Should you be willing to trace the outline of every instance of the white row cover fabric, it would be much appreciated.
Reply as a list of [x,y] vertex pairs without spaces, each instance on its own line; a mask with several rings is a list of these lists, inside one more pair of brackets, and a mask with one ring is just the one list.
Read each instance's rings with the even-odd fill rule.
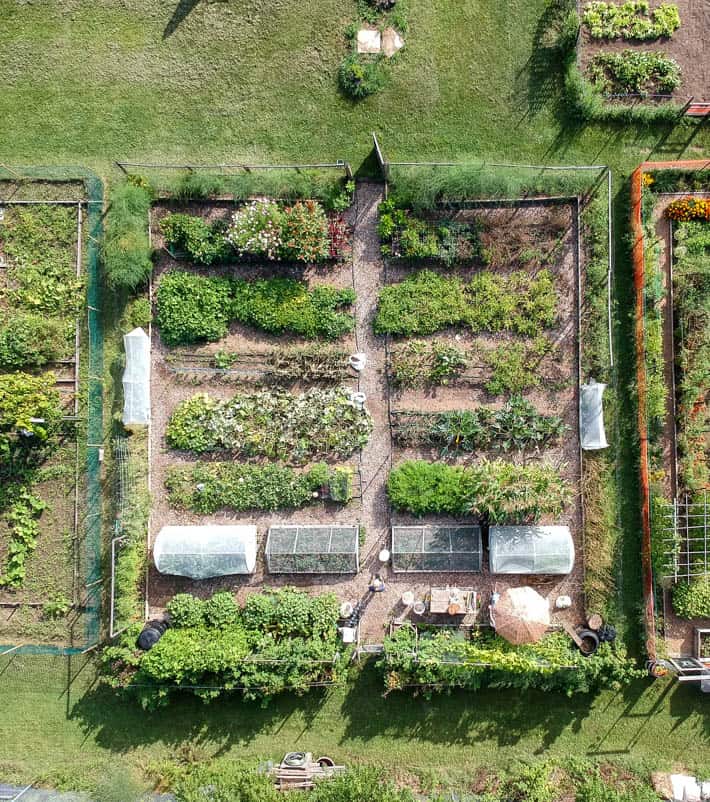
[[142,328],[136,328],[123,337],[124,346],[126,357],[126,364],[122,379],[124,395],[124,406],[122,420],[124,425],[144,425],[149,423],[150,417],[150,339]]
[[580,427],[581,447],[585,450],[600,450],[608,447],[605,431],[603,413],[603,394],[607,384],[598,383],[591,379],[589,383],[581,386],[580,391]]
[[491,526],[489,534],[490,558],[490,570],[492,574],[544,574],[565,575],[571,572],[574,564],[575,553],[573,540],[568,526]]
[[266,548],[267,565],[270,573],[357,573],[359,569],[359,527],[348,525],[321,526],[317,525],[284,525],[274,525],[269,529]]
[[156,568],[160,573],[183,576],[195,579],[202,579],[235,574],[252,574],[255,568],[257,547],[257,531],[254,525],[207,525],[203,526],[164,526],[158,534],[152,551]]

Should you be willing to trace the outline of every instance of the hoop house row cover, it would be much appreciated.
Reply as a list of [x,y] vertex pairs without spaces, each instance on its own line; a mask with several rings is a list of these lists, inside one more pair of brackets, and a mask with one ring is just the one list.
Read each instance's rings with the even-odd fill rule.
[[[158,534],[154,547],[154,559],[157,570],[161,573],[200,579],[239,574],[253,574],[256,565],[257,535],[255,526],[208,525],[204,526],[165,526]],[[340,574],[357,573],[359,569],[359,526],[322,526],[278,525],[269,529],[266,547],[267,566],[270,573],[305,574]],[[482,545],[481,528],[477,526],[402,526],[392,528],[392,564],[394,572],[480,572],[482,567]],[[501,574],[541,574],[562,575],[570,572],[574,562],[574,547],[569,528],[565,526],[495,526],[490,529],[491,572]]]

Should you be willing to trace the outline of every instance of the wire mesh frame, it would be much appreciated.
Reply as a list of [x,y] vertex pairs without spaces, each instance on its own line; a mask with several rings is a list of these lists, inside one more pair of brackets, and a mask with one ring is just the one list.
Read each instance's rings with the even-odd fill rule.
[[[76,553],[75,572],[76,608],[86,614],[83,646],[57,646],[46,644],[25,644],[4,646],[0,656],[11,653],[70,655],[83,653],[94,648],[99,639],[101,599],[101,546],[102,512],[100,470],[103,418],[103,339],[100,321],[99,249],[102,229],[103,183],[93,172],[81,167],[8,166],[3,163],[0,167],[0,180],[30,186],[33,182],[78,183],[83,185],[83,197],[78,199],[19,199],[7,198],[0,200],[0,206],[25,205],[57,205],[78,206],[77,233],[78,239],[76,261],[78,275],[85,264],[87,274],[86,311],[87,340],[83,357],[88,370],[85,461],[86,473],[86,504],[82,521],[79,512],[79,481],[80,446],[77,438],[76,485],[74,512]],[[78,415],[79,359],[79,316],[75,331],[74,411],[74,420]],[[84,549],[83,589],[79,587],[80,549],[82,538]],[[82,249],[85,234],[88,247]],[[83,538],[78,536],[83,527]],[[83,599],[77,596],[83,590]]]
[[[481,528],[477,526],[447,526],[426,525],[422,526],[392,526],[392,540],[391,561],[393,573],[428,573],[444,571],[454,573],[479,573],[482,569],[482,545]],[[418,547],[413,545],[406,550],[398,549],[397,535],[407,536],[411,536],[410,543],[414,543],[415,537],[418,541]],[[462,537],[471,536],[473,548],[466,550],[455,544],[456,533],[460,533]],[[406,567],[398,567],[398,561],[408,558]],[[421,567],[411,567],[419,557]],[[462,562],[469,560],[468,566],[463,567]],[[443,540],[437,539],[446,532]],[[439,548],[427,548],[431,546],[439,546]],[[440,548],[446,544],[449,548]]]
[[[357,573],[359,569],[359,526],[315,525],[285,525],[270,527],[267,535],[266,552],[267,567],[270,573],[318,574],[324,573],[341,574]],[[351,545],[349,549],[344,541],[348,534],[351,538]],[[337,535],[344,535],[343,539],[338,542]],[[336,566],[339,559],[342,563],[341,567]],[[319,539],[316,530],[320,530],[321,536]],[[277,542],[281,537],[281,543]]]
[[655,502],[661,508],[661,531],[666,568],[663,578],[676,582],[706,575],[710,570],[710,500],[706,491],[701,501],[692,501],[689,495],[680,500],[676,497],[671,503],[660,500]]

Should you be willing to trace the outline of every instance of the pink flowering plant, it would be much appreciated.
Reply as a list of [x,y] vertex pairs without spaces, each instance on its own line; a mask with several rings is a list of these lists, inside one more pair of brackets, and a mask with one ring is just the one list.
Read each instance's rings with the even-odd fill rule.
[[268,199],[255,199],[235,212],[227,231],[226,238],[240,255],[248,254],[263,257],[270,260],[280,260],[283,241],[284,213],[277,203]]

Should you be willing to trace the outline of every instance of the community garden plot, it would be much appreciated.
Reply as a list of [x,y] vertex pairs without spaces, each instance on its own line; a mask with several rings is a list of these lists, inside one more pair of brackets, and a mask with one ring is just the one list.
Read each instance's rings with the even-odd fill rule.
[[[87,615],[92,616],[85,586],[89,568],[86,555],[85,448],[87,407],[83,375],[88,363],[85,302],[88,277],[86,262],[87,205],[80,200],[86,196],[82,183],[31,183],[14,187],[8,182],[8,201],[0,201],[0,361],[0,385],[5,393],[5,418],[2,423],[3,454],[0,517],[0,639],[3,644],[83,647],[86,639]],[[29,186],[42,200],[30,200]]]
[[[263,553],[270,525],[357,525],[360,484],[358,450],[344,441],[313,453],[304,440],[317,437],[315,431],[302,432],[300,446],[286,444],[275,462],[266,454],[232,454],[226,449],[196,454],[170,447],[166,439],[169,422],[177,407],[201,392],[225,402],[236,394],[264,393],[281,398],[303,397],[305,406],[331,396],[340,404],[343,395],[357,390],[357,373],[349,367],[349,358],[356,350],[349,214],[329,213],[330,241],[337,239],[337,253],[309,263],[241,256],[229,245],[229,256],[218,266],[201,266],[166,242],[164,219],[173,213],[188,214],[213,224],[228,223],[238,204],[217,202],[180,206],[170,203],[155,204],[151,213],[151,236],[158,253],[151,285],[158,322],[152,330],[151,486],[153,490],[151,542],[164,525],[248,522],[257,526],[260,546],[255,574],[248,577],[229,577],[198,582],[160,574],[151,566],[149,578],[149,604],[161,607],[176,591],[189,591],[205,597],[218,589],[294,584],[321,588],[333,578],[316,576],[296,577],[267,574]],[[257,325],[230,321],[223,334],[212,342],[175,346],[167,345],[160,324],[160,286],[166,275],[188,271],[192,275],[248,282],[293,282],[311,292],[321,286],[343,297],[331,314],[332,329],[310,337],[296,333],[272,334]],[[251,481],[266,466],[283,493],[272,510],[234,509],[227,497],[209,503],[195,498],[202,471],[220,470],[223,481]],[[334,499],[340,493],[353,499],[347,506]],[[255,402],[256,415],[261,403]]]
[[642,181],[644,195],[645,279],[648,301],[645,306],[643,355],[647,390],[644,405],[648,429],[648,468],[652,478],[650,485],[651,510],[650,520],[654,577],[663,598],[665,640],[670,655],[700,657],[695,629],[706,627],[710,621],[710,605],[703,601],[703,588],[708,576],[708,516],[707,507],[709,451],[707,437],[708,289],[705,275],[710,253],[710,187],[707,171],[687,164],[644,165]]
[[[443,278],[468,283],[486,274],[523,294],[537,281],[547,283],[541,291],[549,295],[539,307],[540,323],[530,326],[534,313],[527,310],[517,325],[512,310],[505,312],[512,324],[496,325],[494,311],[486,321],[447,326],[445,308],[439,330],[427,334],[433,316],[421,320],[425,333],[395,334],[387,340],[394,466],[409,460],[443,461],[452,466],[475,466],[499,460],[522,467],[547,466],[570,490],[560,510],[529,512],[543,524],[564,524],[570,527],[577,555],[573,571],[568,576],[543,578],[542,590],[551,598],[569,594],[574,606],[562,618],[578,621],[584,612],[583,581],[584,561],[578,409],[579,357],[579,272],[576,203],[561,201],[551,203],[471,204],[474,208],[446,209],[426,215],[430,234],[420,232],[418,241],[452,231],[465,238],[464,255],[448,264],[434,258],[418,259],[405,253],[399,242],[408,240],[411,223],[400,218],[403,229],[388,238],[394,253],[387,261],[387,283],[411,282],[414,274],[424,268]],[[539,585],[540,578],[493,576],[488,572],[487,548],[481,574],[432,574],[431,584],[472,586],[486,602],[492,590],[531,581]],[[394,526],[470,524],[471,519],[436,515],[419,519],[398,511],[391,518]],[[492,301],[493,284],[477,297],[481,308]],[[419,281],[418,290],[423,295],[433,287]],[[398,329],[395,317],[383,324]],[[516,285],[516,276],[526,277]]]
[[582,72],[612,100],[627,99],[659,101],[671,97],[684,102],[692,98],[696,101],[707,101],[710,96],[710,82],[708,41],[709,25],[706,9],[691,0],[677,0],[673,3],[647,2],[585,2],[581,4],[582,24],[579,42],[579,59]]

